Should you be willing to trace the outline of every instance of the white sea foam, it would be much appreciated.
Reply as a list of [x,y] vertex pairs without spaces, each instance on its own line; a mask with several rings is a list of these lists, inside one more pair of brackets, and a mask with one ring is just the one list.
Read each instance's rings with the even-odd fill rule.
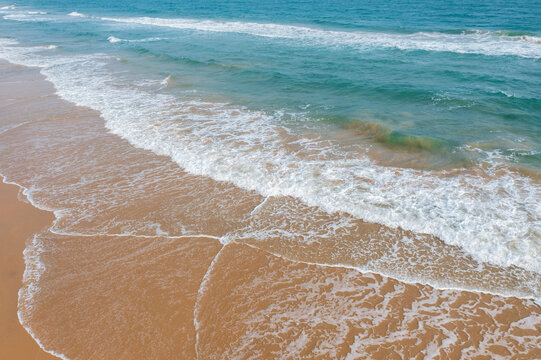
[[158,37],[154,37],[139,39],[124,39],[118,38],[114,36],[110,36],[106,39],[111,43],[118,43],[122,42],[131,43],[144,42],[159,41],[164,39],[165,38]]
[[23,286],[18,293],[18,300],[19,308],[17,312],[19,322],[25,329],[42,350],[64,360],[70,360],[66,355],[47,348],[43,344],[28,324],[27,316],[32,313],[32,307],[36,296],[40,290],[38,283],[45,271],[45,265],[41,260],[41,255],[44,251],[40,234],[35,234],[32,239],[31,246],[26,247],[23,252],[26,266],[23,276]]
[[34,22],[38,21],[42,22],[53,21],[57,19],[53,16],[43,16],[48,14],[47,12],[37,11],[28,11],[26,12],[16,11],[3,16],[3,18],[7,20],[11,20],[23,22]]
[[48,14],[47,12],[34,10],[32,11],[24,11],[17,8],[15,5],[5,6],[0,8],[0,13],[5,14],[2,18],[7,20],[22,21],[40,21],[47,19],[40,15],[44,15]]
[[36,46],[36,48],[42,49],[46,49],[51,50],[59,48],[57,47],[59,46],[55,45],[49,44],[51,45]]
[[115,22],[157,26],[188,30],[238,33],[264,37],[287,39],[300,43],[306,43],[329,46],[348,46],[360,49],[379,47],[409,50],[442,51],[500,56],[505,55],[511,55],[529,58],[541,58],[541,38],[534,36],[508,36],[498,32],[476,31],[459,34],[450,34],[435,32],[421,32],[410,34],[369,32],[361,31],[350,32],[342,31],[334,31],[308,27],[268,23],[260,23],[229,21],[202,20],[177,18],[175,19],[142,17],[122,18],[103,17],[102,20]]
[[[411,349],[415,343],[424,359],[436,358],[441,354],[450,354],[462,349],[462,358],[473,358],[480,355],[493,359],[505,359],[498,356],[490,346],[496,343],[505,346],[513,353],[517,344],[528,351],[536,349],[539,339],[535,332],[527,335],[520,330],[534,329],[541,319],[540,315],[534,312],[528,313],[519,321],[507,323],[499,318],[514,306],[509,303],[503,304],[501,298],[495,297],[471,296],[465,301],[463,293],[451,290],[437,290],[421,287],[414,297],[410,297],[412,287],[374,274],[366,273],[361,277],[356,271],[326,272],[322,273],[306,268],[300,268],[292,263],[282,263],[270,258],[263,271],[252,271],[248,280],[236,284],[229,292],[236,295],[234,299],[225,299],[232,314],[241,309],[243,316],[242,331],[237,330],[228,347],[217,350],[211,347],[199,347],[199,355],[205,358],[217,358],[238,359],[261,352],[261,342],[254,340],[268,337],[281,339],[281,347],[276,349],[275,357],[282,359],[301,359],[308,348],[312,357],[350,359],[369,358],[368,354],[382,348],[392,349],[397,358],[407,359],[412,358]],[[207,272],[205,286],[201,288],[197,304],[204,304],[208,309],[210,304],[216,304],[213,290],[220,286],[217,281],[213,282],[213,275],[220,274],[220,281],[227,282],[227,271],[222,271],[229,265],[217,258],[215,269],[221,269],[222,273],[215,272],[210,266]],[[200,316],[196,324],[197,336],[204,340],[212,339],[208,324],[213,318]],[[478,338],[472,340],[473,346],[464,345],[463,324],[474,322],[479,329]],[[227,329],[233,318],[223,314],[222,328]],[[427,329],[438,329],[426,338]],[[490,314],[493,319],[486,319],[485,312]],[[229,252],[226,246],[220,253]],[[320,331],[322,323],[326,331]],[[387,331],[373,331],[382,328]]]
[[172,81],[172,78],[170,74],[169,76],[168,76],[161,81],[160,84],[164,87],[168,87]]
[[3,16],[3,19],[9,20],[20,21],[35,21],[37,20],[36,17],[26,14],[11,14]]
[[106,39],[111,43],[116,43],[121,42],[124,40],[114,37],[115,36],[110,36]]
[[[19,307],[17,313],[19,322],[25,329],[38,345],[44,351],[64,360],[70,360],[66,356],[51,349],[46,349],[34,333],[25,320],[25,315],[29,314],[28,310],[31,310],[34,299],[40,290],[38,284],[39,280],[45,271],[45,266],[40,257],[43,252],[43,247],[41,244],[40,234],[34,234],[31,242],[31,246],[27,246],[23,252],[25,263],[25,269],[23,275],[23,285],[18,292],[18,304],[26,304]],[[43,208],[36,204],[32,198],[31,193],[28,189],[16,183],[8,181],[4,175],[0,174],[0,178],[3,183],[15,185],[19,187],[23,194],[34,207],[44,210],[52,211],[51,209]],[[1,39],[0,43],[4,43]],[[55,211],[55,216],[58,214]]]
[[44,54],[35,55],[36,49],[14,46],[14,40],[2,40],[0,44],[0,57],[19,64],[42,67],[42,71],[55,85],[60,96],[76,104],[93,108],[101,112],[110,130],[135,145],[169,157],[189,172],[233,183],[242,188],[253,190],[267,196],[291,196],[330,212],[342,211],[367,221],[435,235],[447,243],[459,246],[479,260],[503,266],[514,265],[541,273],[541,189],[532,180],[495,165],[485,170],[485,174],[442,172],[438,174],[427,171],[377,166],[367,159],[343,152],[318,139],[305,139],[292,136],[284,129],[275,125],[275,119],[268,115],[223,103],[189,100],[152,92],[127,83],[107,70],[106,65],[115,60],[104,55],[57,57]]
[[68,16],[77,17],[87,17],[87,15],[77,12],[74,11],[74,12],[69,13]]

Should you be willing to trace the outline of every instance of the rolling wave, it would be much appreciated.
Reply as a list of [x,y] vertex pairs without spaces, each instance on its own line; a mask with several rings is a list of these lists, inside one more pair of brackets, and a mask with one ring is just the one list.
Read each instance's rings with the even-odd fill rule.
[[74,11],[74,12],[69,13],[68,16],[77,17],[87,17],[87,15],[77,12]]
[[[271,23],[207,20],[183,18],[121,17],[97,17],[73,11],[66,15],[73,18],[90,19],[94,21],[102,21],[163,27],[185,30],[225,33],[235,33],[268,38],[284,39],[300,45],[333,46],[343,46],[362,51],[380,48],[391,48],[408,51],[422,50],[420,51],[449,52],[463,54],[476,54],[490,56],[516,56],[536,59],[541,58],[541,36],[531,33],[523,33],[506,30],[489,31],[483,30],[459,30],[452,32],[385,33],[381,32],[359,31],[340,31],[311,27]],[[47,14],[39,10],[22,13],[13,6],[5,6],[0,9],[5,14],[4,19],[23,21],[46,21],[51,19],[35,16]]]
[[363,50],[373,48],[394,48],[402,50],[417,50],[477,54],[492,56],[518,56],[528,58],[541,58],[541,38],[533,35],[509,35],[505,32],[499,31],[479,31],[463,32],[459,34],[451,34],[436,32],[420,32],[409,34],[356,31],[352,32],[327,30],[315,28],[280,24],[209,20],[153,18],[147,17],[119,18],[103,17],[102,20],[114,22],[166,27],[178,29],[215,32],[238,33],[262,37],[286,39],[303,44],[311,44],[329,46],[347,46]]
[[[91,107],[101,112],[110,130],[135,145],[169,157],[190,173],[208,176],[216,180],[230,182],[242,188],[256,191],[264,196],[291,196],[330,212],[345,212],[363,220],[437,236],[448,244],[457,245],[479,260],[503,266],[514,265],[541,273],[539,238],[541,232],[540,187],[530,179],[496,164],[470,171],[447,171],[437,172],[378,166],[365,157],[344,152],[324,140],[298,137],[275,125],[276,121],[267,114],[228,104],[182,98],[150,92],[135,86],[116,86],[119,80],[107,70],[107,63],[115,60],[104,55],[72,57],[36,56],[35,49],[16,46],[12,39],[0,42],[0,57],[28,66],[40,66],[44,74],[54,83],[60,96],[79,105]],[[410,146],[427,143],[426,139],[417,140]],[[385,139],[389,136],[386,131],[378,131]],[[405,139],[391,140],[402,143]]]
[[164,38],[159,37],[155,37],[139,39],[126,39],[118,38],[114,36],[110,36],[106,39],[111,43],[129,43],[148,42],[164,40]]

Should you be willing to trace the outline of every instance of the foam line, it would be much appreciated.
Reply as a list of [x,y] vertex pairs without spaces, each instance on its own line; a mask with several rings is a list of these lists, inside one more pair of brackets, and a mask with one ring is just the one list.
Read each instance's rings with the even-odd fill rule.
[[502,56],[509,55],[530,58],[541,58],[541,37],[528,35],[518,36],[510,36],[498,31],[473,31],[460,34],[449,34],[437,32],[419,32],[410,34],[370,32],[364,31],[336,31],[310,27],[270,23],[203,20],[180,18],[162,18],[140,17],[123,18],[101,17],[105,21],[152,26],[166,27],[175,29],[214,32],[237,33],[269,38],[288,39],[299,43],[330,46],[342,45],[364,50],[375,47],[392,48],[403,50],[443,51],[448,52],[478,54],[493,56]]

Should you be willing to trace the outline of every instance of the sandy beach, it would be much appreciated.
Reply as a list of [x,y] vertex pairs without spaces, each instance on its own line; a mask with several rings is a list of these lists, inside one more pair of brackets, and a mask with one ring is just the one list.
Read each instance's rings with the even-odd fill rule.
[[[101,358],[106,359],[158,359],[277,358],[290,359],[371,358],[376,359],[423,358],[428,354],[440,359],[481,359],[502,358],[533,359],[541,357],[541,308],[531,300],[470,291],[440,289],[417,283],[407,283],[377,274],[346,268],[308,264],[306,258],[347,257],[345,252],[324,253],[329,248],[285,245],[276,234],[262,241],[247,235],[259,229],[302,226],[283,219],[275,207],[295,208],[293,199],[268,199],[226,183],[186,173],[167,158],[133,146],[105,130],[98,112],[72,105],[54,95],[54,89],[37,70],[3,63],[1,69],[4,75],[0,88],[3,127],[0,170],[8,179],[30,189],[33,202],[42,207],[63,210],[52,232],[46,229],[53,216],[17,199],[17,187],[2,184],[2,249],[8,249],[10,262],[3,261],[3,293],[8,295],[2,309],[8,328],[2,328],[5,356],[16,356],[18,350],[27,358],[47,358],[17,322],[16,299],[23,268],[22,255],[25,239],[37,234],[26,246],[27,276],[21,290],[21,318],[46,350],[71,359]],[[464,271],[481,266],[452,247],[440,243],[441,259],[426,268],[436,274],[443,270],[438,265],[457,271],[450,256],[463,256]],[[538,281],[534,273],[489,267],[497,282]],[[322,229],[330,217],[304,206],[304,228]],[[380,247],[373,241],[371,251],[351,258],[357,261],[375,261],[393,250]],[[371,224],[358,224],[358,234],[375,231]]]
[[47,227],[52,223],[54,216],[49,212],[40,210],[27,203],[24,196],[19,194],[19,188],[15,185],[0,183],[0,244],[1,249],[0,256],[0,269],[2,288],[0,292],[0,359],[53,359],[57,358],[42,350],[20,324],[17,315],[17,306],[18,292],[22,284],[24,268],[23,251],[29,238],[34,234]]

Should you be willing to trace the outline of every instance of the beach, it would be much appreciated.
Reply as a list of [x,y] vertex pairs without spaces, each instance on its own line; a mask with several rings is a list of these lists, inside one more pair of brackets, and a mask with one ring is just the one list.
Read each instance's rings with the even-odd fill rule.
[[[98,112],[62,101],[38,70],[2,63],[2,121],[11,127],[2,133],[2,173],[9,181],[34,190],[28,194],[34,206],[55,210],[55,224],[47,230],[51,213],[30,210],[44,215],[24,236],[7,239],[18,243],[19,255],[25,235],[29,237],[25,250],[26,272],[19,300],[20,320],[46,351],[68,359],[99,358],[276,358],[422,358],[428,355],[438,358],[487,358],[516,356],[527,360],[539,357],[541,308],[532,300],[459,290],[436,289],[428,285],[402,282],[388,277],[341,266],[320,266],[302,261],[311,250],[300,248],[277,257],[281,242],[271,237],[263,244],[238,234],[252,222],[264,228],[277,212],[263,208],[292,200],[267,199],[229,184],[185,173],[167,158],[136,147],[106,131]],[[491,274],[511,283],[514,277],[537,279],[536,275],[522,270],[496,269]],[[306,227],[314,229],[329,220],[305,210]],[[11,211],[28,204],[8,202],[3,209]],[[371,225],[360,226],[360,231],[371,232]]]
[[54,218],[51,213],[39,210],[24,201],[24,196],[20,195],[18,186],[1,183],[0,188],[0,231],[2,235],[1,242],[1,265],[2,287],[0,303],[1,325],[0,332],[0,357],[8,359],[51,359],[55,358],[42,350],[24,329],[19,322],[17,314],[18,291],[22,284],[22,279],[25,266],[22,254],[28,239],[41,230],[49,226]]
[[0,180],[0,225],[2,268],[0,358],[136,359],[541,359],[541,32],[541,4],[523,0],[471,3],[337,0],[333,3],[240,0],[187,2],[27,0],[14,4],[0,0]]

